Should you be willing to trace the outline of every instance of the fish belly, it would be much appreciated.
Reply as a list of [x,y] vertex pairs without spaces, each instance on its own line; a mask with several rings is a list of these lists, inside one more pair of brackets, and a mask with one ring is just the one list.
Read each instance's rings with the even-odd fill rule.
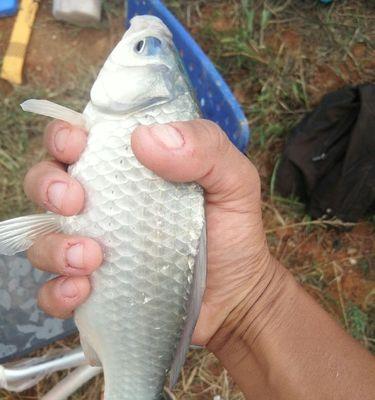
[[80,181],[85,189],[86,203],[84,211],[78,216],[66,218],[63,229],[67,233],[74,233],[95,238],[102,244],[106,257],[101,268],[92,275],[92,292],[89,298],[76,312],[76,321],[84,346],[96,354],[103,366],[105,381],[105,400],[160,400],[165,378],[172,361],[185,322],[194,269],[194,263],[204,219],[202,190],[197,184],[175,184],[164,181],[142,166],[133,155],[130,144],[130,134],[139,122],[135,120],[100,122],[91,128],[86,149],[79,160],[70,170],[71,175]]

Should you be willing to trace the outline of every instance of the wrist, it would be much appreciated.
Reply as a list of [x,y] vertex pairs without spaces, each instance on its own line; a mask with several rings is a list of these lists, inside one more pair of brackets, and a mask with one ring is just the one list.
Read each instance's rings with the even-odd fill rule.
[[262,332],[268,332],[274,330],[270,325],[274,326],[276,330],[280,323],[287,320],[287,314],[291,311],[291,307],[298,295],[298,286],[291,274],[271,256],[266,269],[267,272],[231,312],[207,345],[207,348],[215,354],[224,364],[232,359],[235,363],[236,358],[244,356],[244,351],[251,352],[254,343],[258,337]]

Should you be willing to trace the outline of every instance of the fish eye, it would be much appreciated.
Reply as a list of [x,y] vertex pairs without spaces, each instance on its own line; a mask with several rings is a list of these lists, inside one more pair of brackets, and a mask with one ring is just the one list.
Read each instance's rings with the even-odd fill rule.
[[142,40],[138,41],[135,47],[136,52],[138,53],[142,53],[143,49],[144,50],[146,42],[145,40]]
[[134,48],[134,51],[139,54],[141,54],[147,56],[153,56],[157,55],[160,51],[162,47],[162,42],[158,38],[149,36],[137,42]]

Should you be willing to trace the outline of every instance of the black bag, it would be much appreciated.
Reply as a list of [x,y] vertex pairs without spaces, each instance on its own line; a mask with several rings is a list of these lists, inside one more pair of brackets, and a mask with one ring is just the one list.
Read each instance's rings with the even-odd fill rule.
[[287,141],[276,175],[276,189],[283,197],[297,197],[306,204],[308,213],[314,218],[338,218],[344,221],[356,221],[365,215],[374,211],[375,207],[375,84],[364,84],[356,87],[349,86],[326,95],[316,109],[304,117],[302,121],[295,127]]

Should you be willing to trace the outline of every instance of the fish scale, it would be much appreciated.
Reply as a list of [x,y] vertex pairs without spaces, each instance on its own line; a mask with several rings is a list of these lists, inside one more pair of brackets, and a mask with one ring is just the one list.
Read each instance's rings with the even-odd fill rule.
[[185,357],[199,312],[204,290],[206,262],[204,201],[202,188],[196,183],[174,183],[165,181],[143,166],[134,156],[131,145],[131,135],[138,125],[165,124],[174,121],[188,121],[199,117],[199,111],[182,68],[168,28],[156,17],[140,16],[133,19],[129,30],[109,56],[92,88],[89,102],[82,114],[44,100],[29,100],[22,105],[25,110],[57,118],[89,129],[86,147],[77,162],[68,169],[69,174],[80,182],[85,192],[85,205],[79,216],[63,217],[52,213],[25,217],[0,223],[0,253],[11,254],[28,248],[39,236],[56,231],[93,238],[101,244],[104,254],[103,265],[91,275],[92,290],[88,299],[74,313],[86,357],[92,362],[103,366],[106,400],[160,400],[168,371],[171,370],[171,384],[175,382]]
[[[132,124],[115,121],[100,122],[91,128],[86,149],[79,160],[69,171],[85,188],[87,199],[86,207],[80,215],[63,219],[63,232],[93,237],[99,240],[105,250],[105,262],[92,276],[93,291],[89,299],[76,312],[76,323],[81,334],[98,356],[104,368],[106,389],[106,398],[113,400],[131,400],[159,399],[167,371],[170,366],[184,325],[193,274],[193,268],[204,220],[202,191],[197,184],[177,184],[164,181],[139,163],[131,150],[130,136],[139,121],[162,124],[177,120],[191,120],[199,115],[190,102],[180,101],[181,109],[176,108],[176,103],[163,105],[152,118],[145,118],[145,113],[132,116]],[[90,335],[94,329],[97,335]]]

